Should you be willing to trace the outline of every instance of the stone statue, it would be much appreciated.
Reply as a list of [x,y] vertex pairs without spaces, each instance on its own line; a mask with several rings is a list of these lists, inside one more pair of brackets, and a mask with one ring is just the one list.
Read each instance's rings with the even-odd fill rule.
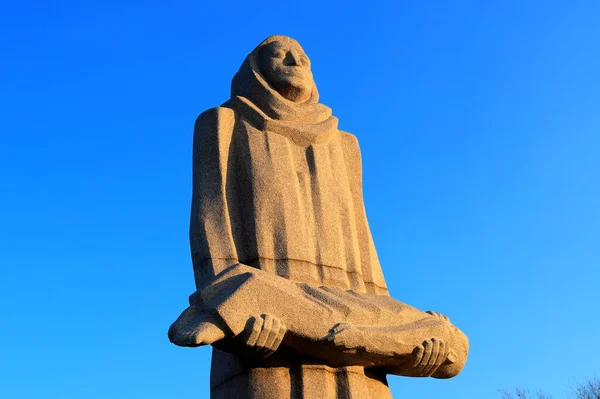
[[231,98],[221,106],[203,112],[195,122],[193,158],[193,192],[190,229],[190,241],[197,291],[190,296],[190,305],[169,329],[169,340],[180,346],[212,345],[211,398],[391,398],[385,375],[444,378],[456,376],[467,362],[468,338],[443,315],[433,312],[424,312],[390,298],[372,239],[363,202],[361,160],[357,137],[338,129],[338,121],[329,108],[320,102],[309,59],[297,41],[285,36],[270,36],[248,55],[232,82]]

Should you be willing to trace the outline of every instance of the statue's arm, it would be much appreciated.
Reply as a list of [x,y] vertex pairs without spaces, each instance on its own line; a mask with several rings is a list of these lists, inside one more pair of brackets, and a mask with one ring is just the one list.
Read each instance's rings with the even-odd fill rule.
[[370,293],[380,295],[389,295],[370,229],[367,218],[363,195],[362,168],[362,164],[361,153],[358,140],[355,136],[348,132],[340,131],[342,145],[348,176],[351,193],[354,205],[355,217],[359,238],[358,242],[360,247],[361,264],[366,290]]
[[232,109],[225,107],[218,107],[205,112],[198,117],[194,130],[193,157],[193,188],[190,227],[190,243],[197,291],[192,294],[189,299],[190,305],[170,327],[168,335],[170,340],[177,345],[193,347],[213,343],[236,335],[240,335],[237,341],[226,340],[229,344],[222,342],[223,345],[234,345],[241,351],[260,357],[268,356],[278,348],[286,332],[286,328],[279,319],[258,311],[240,320],[234,319],[246,325],[246,334],[233,334],[215,309],[206,308],[202,305],[208,295],[223,295],[220,289],[214,290],[215,279],[233,266],[240,264],[233,234],[227,192],[228,167],[231,163],[229,154],[234,132],[235,116]]
[[233,110],[223,107],[217,107],[206,111],[199,116],[196,122],[194,130],[193,157],[193,177],[192,200],[190,224],[190,244],[197,289],[200,290],[211,282],[215,276],[228,267],[238,262],[238,256],[232,232],[229,206],[227,200],[226,186],[230,146],[232,140],[235,117]]

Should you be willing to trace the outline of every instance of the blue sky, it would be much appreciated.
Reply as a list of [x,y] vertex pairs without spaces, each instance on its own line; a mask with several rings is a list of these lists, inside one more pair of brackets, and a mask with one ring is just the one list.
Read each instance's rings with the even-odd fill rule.
[[600,297],[600,4],[596,1],[546,1],[282,2],[26,1],[4,1],[0,18],[0,109],[3,144],[0,148],[0,239],[2,251],[0,396],[4,398],[196,398],[208,396],[209,348],[183,349],[169,344],[165,333],[194,289],[187,237],[191,184],[191,141],[194,119],[201,111],[227,101],[231,79],[246,55],[265,37],[278,33],[298,38],[311,58],[322,102],[331,106],[342,128],[357,135],[362,146],[365,200],[371,227],[391,294],[402,301],[446,314],[471,337],[471,355],[463,374],[451,380],[388,378],[395,397],[478,399],[499,397],[496,390],[519,385],[532,391],[539,388],[565,399],[572,384],[600,372]]

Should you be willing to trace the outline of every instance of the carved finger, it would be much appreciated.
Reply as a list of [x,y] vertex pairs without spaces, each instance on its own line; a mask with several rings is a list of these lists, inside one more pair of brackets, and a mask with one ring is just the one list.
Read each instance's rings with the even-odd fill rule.
[[287,329],[283,323],[281,323],[280,327],[279,332],[272,346],[273,350],[277,350],[282,342],[282,341],[284,338],[287,331]]
[[420,363],[417,368],[418,368],[421,373],[423,373],[429,362],[431,358],[433,350],[433,343],[429,340],[423,342],[424,352],[423,357]]
[[425,371],[426,375],[430,376],[432,374],[437,370],[442,361],[441,359],[444,353],[444,341],[439,339],[435,339],[434,344],[434,349],[432,357],[429,363],[428,367]]
[[265,344],[265,348],[274,352],[275,348],[273,348],[274,343],[278,337],[281,324],[280,320],[277,318],[273,318],[273,324]]
[[425,349],[423,345],[420,345],[416,348],[415,359],[413,363],[413,368],[419,368],[425,352]]
[[436,357],[431,363],[431,366],[428,372],[429,374],[433,374],[441,364],[443,360],[442,358],[445,350],[445,343],[444,341],[440,339],[436,339],[437,346],[437,350]]
[[250,328],[248,332],[248,336],[245,343],[249,346],[255,346],[258,339],[262,330],[263,320],[262,318],[252,317],[250,323]]
[[448,342],[442,340],[442,348],[438,364],[431,372],[431,374],[434,374],[446,361],[448,357],[450,349],[450,344],[449,346]]
[[448,345],[446,341],[442,339],[438,339],[440,343],[438,359],[437,360],[434,367],[435,368],[432,372],[432,373],[442,364],[443,364],[447,355],[447,351]]
[[265,347],[266,342],[269,337],[273,324],[273,318],[270,314],[266,314],[262,316],[263,318],[263,323],[262,330],[256,343],[256,346],[261,348]]
[[429,342],[429,346],[431,354],[432,355],[428,358],[426,362],[423,362],[422,373],[425,375],[427,375],[433,364],[436,360],[438,355],[439,349],[439,342],[434,338],[432,338]]
[[436,363],[436,364],[441,365],[444,361],[447,355],[448,349],[447,349],[449,345],[448,345],[446,341],[442,339],[440,339],[440,351],[439,355],[438,360]]
[[443,354],[440,365],[445,363],[449,356],[450,352],[450,344],[444,341],[444,349]]

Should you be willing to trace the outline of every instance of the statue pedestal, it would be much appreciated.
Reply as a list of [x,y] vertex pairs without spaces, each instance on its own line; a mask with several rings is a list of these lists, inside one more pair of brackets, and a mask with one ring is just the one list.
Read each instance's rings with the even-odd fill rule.
[[[237,356],[214,348],[211,370],[211,399],[251,398],[256,399],[294,399],[298,398],[307,399],[392,399],[385,375],[371,375],[370,371],[358,366],[334,368],[325,365],[309,364],[270,366],[245,364],[244,360]],[[278,359],[269,361],[277,364]]]

